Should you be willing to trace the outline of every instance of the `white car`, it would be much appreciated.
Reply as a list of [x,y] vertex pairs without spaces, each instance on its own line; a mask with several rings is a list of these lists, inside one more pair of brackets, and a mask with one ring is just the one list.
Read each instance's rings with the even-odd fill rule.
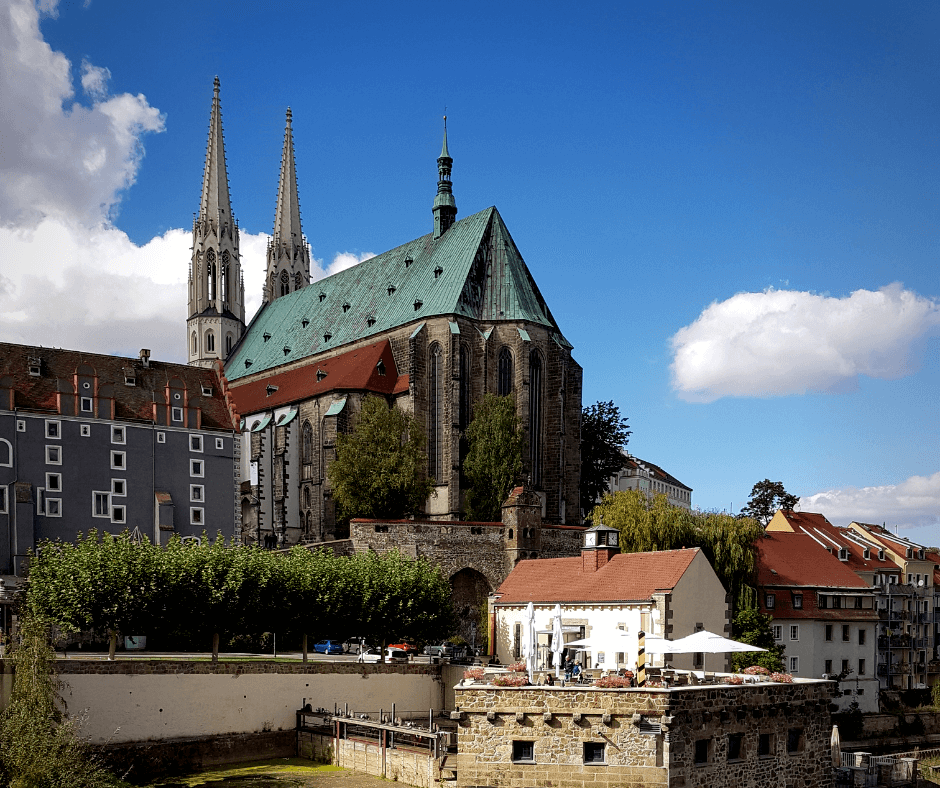
[[[365,663],[379,663],[381,660],[381,650],[377,648],[371,648],[359,654],[356,662]],[[385,660],[386,663],[408,663],[408,658],[407,653],[402,649],[387,649]]]

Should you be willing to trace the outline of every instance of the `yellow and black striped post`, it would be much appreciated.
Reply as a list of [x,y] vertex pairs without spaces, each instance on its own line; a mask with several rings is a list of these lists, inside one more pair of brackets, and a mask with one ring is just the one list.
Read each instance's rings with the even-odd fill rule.
[[646,683],[646,667],[645,644],[645,632],[641,630],[638,634],[637,679],[637,687],[643,687]]

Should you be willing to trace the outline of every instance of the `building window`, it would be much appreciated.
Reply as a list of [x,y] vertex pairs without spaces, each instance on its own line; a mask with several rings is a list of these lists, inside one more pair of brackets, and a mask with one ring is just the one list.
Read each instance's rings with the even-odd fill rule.
[[832,673],[832,659],[826,659],[824,663],[824,673],[828,675]]
[[462,430],[468,426],[470,418],[471,382],[470,359],[470,352],[466,345],[461,345],[459,353],[459,371],[460,375],[459,388],[459,425]]
[[[514,659],[518,660],[521,653],[521,634],[522,626],[520,622],[516,622],[514,626],[513,651],[513,655]],[[510,538],[512,538],[511,531],[510,529]]]
[[727,760],[731,761],[743,759],[743,747],[744,733],[735,733],[728,736],[728,741]]
[[26,424],[25,420],[18,419],[16,423],[16,428],[18,432],[26,432]]
[[111,451],[111,469],[116,470],[122,470],[126,468],[126,452],[120,451]]
[[428,430],[429,475],[438,483],[443,483],[444,479],[443,468],[443,437],[442,432],[443,420],[442,371],[441,367],[442,355],[440,345],[434,344],[429,350],[428,371],[429,399]]
[[534,752],[534,741],[524,741],[514,740],[512,744],[512,762],[535,763]]
[[782,625],[775,625],[772,627],[774,640],[778,641],[782,640]]
[[171,407],[171,417],[172,421],[177,422],[183,422],[183,409],[180,407]]
[[190,511],[191,515],[191,525],[204,525],[204,509],[200,507],[191,507]]
[[712,739],[699,739],[695,741],[694,756],[694,763],[698,765],[709,763],[711,759]]
[[204,464],[202,460],[190,460],[190,475],[193,477],[204,477]]
[[799,625],[790,625],[790,641],[799,641]]
[[61,498],[45,498],[45,515],[49,517],[62,517],[62,503]]
[[693,667],[696,669],[702,669],[704,665],[704,652],[697,652],[693,654]]
[[215,446],[216,450],[224,450],[224,439],[222,438],[216,438],[215,441]]
[[858,660],[858,676],[862,676],[866,674],[866,661],[863,657]]
[[794,594],[793,599],[793,609],[802,609],[803,605],[803,594]]
[[47,420],[45,423],[46,437],[52,439],[61,439],[61,422],[54,420]]
[[230,333],[226,334],[225,343],[225,351],[227,357],[231,352],[233,344],[233,337]]
[[803,730],[802,728],[789,728],[787,736],[787,752],[791,754],[802,752],[804,743]]
[[775,595],[769,593],[765,595],[765,607],[771,610],[775,608]]
[[502,347],[499,354],[498,361],[498,383],[497,390],[498,396],[506,396],[513,392],[513,360],[511,352],[508,347]]
[[8,488],[5,486],[0,486],[0,513],[8,513]]
[[111,519],[113,523],[126,523],[126,508],[122,505],[118,506],[113,506],[111,512]]
[[770,757],[773,753],[773,741],[772,734],[768,733],[760,733],[758,736],[758,757]]
[[844,658],[841,662],[841,669],[843,674],[848,674],[849,670],[850,670],[849,665],[849,660]]
[[80,437],[90,437],[91,429],[90,424],[80,424]]
[[101,491],[96,491],[92,493],[93,499],[93,517],[110,517],[110,493]]
[[61,465],[62,461],[61,446],[45,446],[46,462],[48,464]]
[[302,428],[301,447],[301,461],[303,465],[312,465],[313,461],[313,432],[312,427],[309,421],[305,421]]
[[583,763],[605,763],[605,744],[602,742],[583,742]]
[[111,431],[111,442],[117,444],[125,444],[126,440],[125,428],[122,426],[112,426]]
[[207,352],[215,352],[215,345],[214,334],[211,330],[207,330],[205,336],[205,343]]
[[126,496],[126,481],[123,479],[111,479],[111,495],[121,497]]
[[198,351],[197,339],[197,335],[194,331],[191,336],[191,355],[197,355]]
[[819,609],[826,609],[828,606],[828,598],[824,595],[819,595],[818,600],[818,605]]
[[165,433],[163,432],[157,432],[157,443],[165,443]]
[[204,501],[204,485],[190,485],[190,497],[191,501],[196,502],[200,502]]
[[58,492],[62,490],[62,478],[60,473],[46,473],[46,490],[53,492]]
[[203,437],[200,435],[190,435],[190,451],[197,452],[203,452]]
[[866,630],[860,627],[858,633],[858,645],[865,645],[866,641]]
[[833,624],[825,624],[825,641],[833,641]]
[[80,409],[82,412],[89,413],[93,412],[93,399],[89,397],[80,397]]
[[290,278],[288,272],[282,271],[280,278],[280,295],[283,296],[289,294],[290,290]]
[[541,461],[542,457],[542,363],[541,358],[537,351],[531,351],[529,365],[529,456],[532,484],[537,487],[541,487],[542,481],[541,475],[542,471]]
[[842,639],[845,643],[850,641],[850,625],[842,625]]
[[795,656],[790,657],[789,666],[791,673],[797,673],[799,669],[799,657]]

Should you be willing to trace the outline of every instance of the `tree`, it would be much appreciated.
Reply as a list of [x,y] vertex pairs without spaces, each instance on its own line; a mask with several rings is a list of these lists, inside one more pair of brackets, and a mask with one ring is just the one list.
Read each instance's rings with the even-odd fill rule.
[[763,652],[741,652],[733,653],[731,658],[732,670],[737,673],[747,667],[758,665],[775,672],[783,670],[784,663],[783,659],[785,648],[782,644],[777,644],[774,638],[772,628],[772,617],[752,608],[743,608],[737,612],[733,620],[733,638],[740,642],[767,649]]
[[398,519],[408,514],[420,512],[433,489],[433,481],[423,473],[426,466],[425,436],[414,419],[395,407],[389,408],[385,401],[369,395],[363,401],[357,424],[351,434],[337,436],[336,457],[328,472],[341,518],[347,520],[354,517]]
[[515,399],[511,396],[499,397],[489,393],[475,406],[473,419],[467,429],[469,449],[463,465],[464,473],[469,483],[466,500],[466,513],[469,520],[495,521],[501,518],[501,507],[522,469],[522,432],[517,418]]
[[766,479],[755,484],[752,489],[748,503],[741,511],[741,515],[758,520],[765,528],[778,509],[793,510],[799,501],[799,497],[787,493],[781,481],[773,482]]
[[755,520],[711,512],[694,512],[670,505],[665,495],[658,495],[651,501],[645,493],[637,490],[628,490],[606,495],[593,511],[603,519],[604,524],[621,530],[620,544],[623,552],[641,552],[676,549],[684,547],[701,547],[725,589],[732,597],[735,608],[745,607],[747,600],[753,597],[753,577],[756,565],[756,540],[763,537],[763,528]]
[[622,450],[626,445],[631,434],[626,417],[622,417],[618,407],[611,401],[599,401],[595,404],[582,409],[581,432],[581,476],[580,483],[581,509],[585,517],[592,510],[600,497],[609,490],[609,479],[624,467],[626,460]]

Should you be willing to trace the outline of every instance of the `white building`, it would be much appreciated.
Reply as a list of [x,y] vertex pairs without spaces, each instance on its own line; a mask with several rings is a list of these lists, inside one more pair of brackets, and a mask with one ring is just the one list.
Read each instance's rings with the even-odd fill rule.
[[644,492],[650,497],[662,494],[666,495],[670,505],[690,510],[692,489],[681,482],[658,466],[625,453],[625,463],[622,469],[607,481],[611,493],[628,490],[638,490]]
[[[706,557],[699,548],[642,553],[620,554],[616,529],[599,525],[585,531],[581,557],[520,561],[491,598],[496,654],[503,663],[513,662],[521,656],[522,621],[529,601],[535,605],[537,629],[549,632],[552,625],[551,617],[556,603],[561,605],[565,642],[618,629],[626,632],[622,651],[591,653],[591,667],[636,667],[637,633],[641,630],[650,635],[674,640],[702,629],[726,636],[730,631],[730,609],[725,590]],[[685,654],[667,658],[669,666],[685,669],[726,670],[726,654]]]

